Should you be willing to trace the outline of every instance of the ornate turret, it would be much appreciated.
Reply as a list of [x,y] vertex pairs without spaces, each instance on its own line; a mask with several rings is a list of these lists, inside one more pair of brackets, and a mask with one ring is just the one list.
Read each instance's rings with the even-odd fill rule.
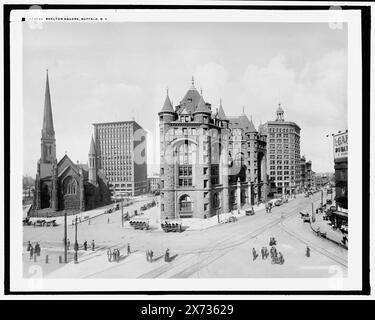
[[168,122],[170,121],[174,121],[177,117],[177,115],[170,100],[168,90],[167,88],[167,95],[163,106],[160,112],[158,113],[160,121]]
[[208,104],[204,101],[203,96],[201,96],[199,101],[197,107],[193,113],[194,119],[194,121],[201,122],[205,122],[204,119],[205,115],[207,118],[207,122],[205,123],[209,123],[210,121],[211,111]]
[[93,184],[97,184],[97,161],[96,150],[94,140],[92,136],[90,147],[88,156],[89,158],[88,164],[89,178],[89,182]]
[[284,121],[284,112],[282,108],[281,109],[281,105],[279,102],[278,107],[278,108],[276,112],[276,117],[277,115],[276,121]]

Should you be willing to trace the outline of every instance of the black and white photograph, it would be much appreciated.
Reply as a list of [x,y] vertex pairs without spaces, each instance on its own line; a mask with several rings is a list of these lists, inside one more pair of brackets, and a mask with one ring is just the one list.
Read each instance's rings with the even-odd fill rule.
[[34,6],[26,10],[11,11],[10,40],[10,287],[15,291],[141,291],[222,290],[255,291],[280,290],[361,290],[363,282],[363,215],[362,188],[362,79],[361,12],[334,6],[321,10],[283,10],[180,9],[102,9],[98,10],[50,9]]

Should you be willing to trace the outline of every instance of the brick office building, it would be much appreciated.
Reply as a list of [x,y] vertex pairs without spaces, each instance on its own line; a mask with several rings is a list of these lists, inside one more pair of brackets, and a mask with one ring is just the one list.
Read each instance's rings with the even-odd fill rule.
[[44,114],[41,141],[41,157],[38,162],[33,203],[33,209],[30,215],[43,216],[52,216],[61,214],[60,211],[65,211],[69,214],[87,210],[110,203],[110,193],[107,179],[103,173],[97,167],[95,146],[93,139],[90,146],[88,164],[76,164],[66,155],[59,161],[57,161],[56,154],[56,142],[53,122],[51,100],[48,75],[47,72],[44,110]]
[[98,167],[105,173],[109,180],[111,189],[114,195],[129,196],[135,196],[146,193],[148,188],[147,179],[147,165],[146,142],[146,132],[136,121],[123,121],[119,122],[94,123],[95,140],[97,148],[98,158]]
[[[244,114],[238,118],[227,118],[221,103],[217,109],[213,111],[210,103],[205,102],[203,95],[196,90],[193,79],[192,85],[178,105],[173,107],[168,94],[159,115],[160,127],[160,161],[161,213],[162,219],[189,218],[187,217],[201,218],[213,216],[254,202],[254,194],[260,197],[259,182],[266,181],[265,170],[256,171],[263,167],[258,164],[265,160],[265,143]],[[261,150],[262,155],[253,157],[254,148]]]

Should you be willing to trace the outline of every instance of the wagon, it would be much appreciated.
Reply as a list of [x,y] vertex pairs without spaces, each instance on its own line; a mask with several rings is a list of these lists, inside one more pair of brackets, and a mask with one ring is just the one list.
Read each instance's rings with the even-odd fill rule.
[[137,229],[141,230],[148,230],[149,228],[149,224],[148,220],[131,220],[129,223],[136,231]]
[[182,232],[182,223],[175,223],[163,222],[165,223],[161,223],[161,227],[164,232]]
[[252,209],[247,209],[249,210],[245,210],[246,217],[247,216],[251,216],[255,214],[254,210]]

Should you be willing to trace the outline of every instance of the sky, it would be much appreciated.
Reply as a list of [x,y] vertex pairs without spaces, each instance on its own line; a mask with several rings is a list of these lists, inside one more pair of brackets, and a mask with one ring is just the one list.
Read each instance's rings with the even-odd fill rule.
[[43,23],[42,29],[33,29],[25,22],[23,32],[23,113],[24,174],[34,176],[40,156],[40,142],[42,126],[46,72],[48,68],[57,152],[57,158],[61,159],[65,153],[74,161],[86,164],[93,128],[92,123],[114,121],[135,120],[148,131],[148,174],[158,172],[158,155],[154,148],[157,143],[158,118],[157,114],[163,106],[167,88],[173,104],[177,105],[191,85],[193,75],[197,89],[202,89],[205,101],[210,102],[213,108],[218,107],[221,98],[225,113],[232,116],[241,114],[243,108],[256,125],[276,118],[276,110],[279,102],[284,110],[285,120],[296,122],[301,128],[301,154],[311,161],[314,172],[333,172],[332,137],[327,139],[326,135],[347,129],[347,28],[344,24],[342,29],[331,29],[327,23],[149,23]]

